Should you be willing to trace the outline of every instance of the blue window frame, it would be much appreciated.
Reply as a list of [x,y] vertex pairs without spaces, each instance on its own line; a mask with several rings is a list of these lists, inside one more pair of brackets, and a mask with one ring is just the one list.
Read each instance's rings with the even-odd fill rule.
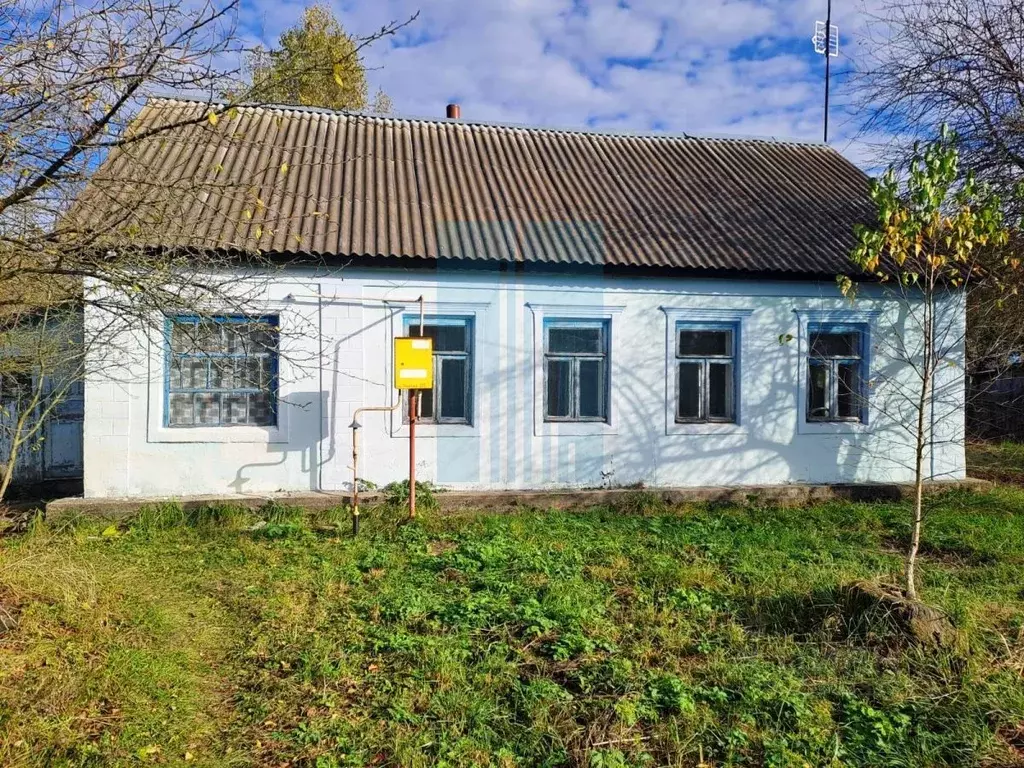
[[676,402],[675,419],[677,423],[735,423],[737,411],[737,348],[738,326],[733,323],[697,323],[681,321],[676,324],[675,343],[675,374]]
[[[471,424],[473,405],[473,318],[452,316],[425,316],[423,324],[423,335],[433,340],[433,388],[429,390],[420,390],[418,418],[426,422],[456,424]],[[419,315],[404,316],[405,333],[410,336],[420,336]],[[403,410],[407,420],[408,409]]]
[[808,328],[807,393],[806,416],[808,422],[866,422],[867,340],[867,329],[861,324],[825,324],[811,323]]
[[166,384],[164,423],[169,427],[275,426],[277,421],[278,361],[279,317],[270,315],[254,317],[231,315],[207,317],[181,315],[168,318],[166,326],[165,380]]
[[608,321],[591,321],[567,319],[544,319],[544,332],[545,420],[551,422],[607,422],[609,418],[609,343],[610,327]]

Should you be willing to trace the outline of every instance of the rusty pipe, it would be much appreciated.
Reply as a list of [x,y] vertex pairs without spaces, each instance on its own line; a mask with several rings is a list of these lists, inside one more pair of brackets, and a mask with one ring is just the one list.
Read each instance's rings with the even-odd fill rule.
[[[353,477],[352,482],[352,526],[353,536],[358,535],[360,519],[359,506],[358,471],[359,446],[358,439],[359,430],[362,426],[358,420],[360,414],[366,412],[393,412],[401,406],[401,398],[391,406],[364,406],[356,409],[353,414],[353,420],[351,424],[352,436]],[[424,330],[424,300],[422,294],[417,300],[420,306],[420,334],[422,337]],[[415,493],[411,482],[411,494]],[[414,403],[416,398],[411,398]]]
[[358,420],[359,414],[365,412],[392,412],[401,406],[401,400],[390,406],[376,406],[360,407],[354,412],[351,426],[352,432],[352,456],[353,460],[352,493],[352,531],[354,536],[358,535],[360,518],[359,507],[358,468],[359,449],[358,436],[361,425]]

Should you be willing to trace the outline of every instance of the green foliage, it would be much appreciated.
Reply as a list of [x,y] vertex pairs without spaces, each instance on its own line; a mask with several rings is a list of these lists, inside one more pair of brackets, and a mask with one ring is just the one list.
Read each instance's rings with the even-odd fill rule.
[[313,527],[319,515],[272,502],[259,509],[155,505],[117,526],[118,536],[103,538],[108,522],[81,520],[60,529],[41,521],[30,535],[0,540],[0,606],[19,621],[0,641],[0,765],[134,765],[150,762],[208,765],[597,766],[916,766],[1011,765],[1016,757],[1005,739],[1024,719],[1024,695],[1013,660],[1024,654],[1024,492],[999,490],[979,495],[956,491],[935,499],[923,551],[931,563],[922,585],[926,598],[952,613],[969,641],[957,652],[926,654],[880,642],[871,627],[853,634],[837,617],[838,588],[854,580],[895,575],[901,564],[890,543],[905,535],[906,505],[833,503],[802,509],[694,506],[662,514],[625,515],[607,510],[437,517],[400,525],[401,515],[368,515],[359,539]]
[[984,443],[980,442],[968,444],[966,452],[968,469],[970,476],[988,480],[1014,483],[1019,485],[1024,484],[1024,444],[1006,441],[995,443]]
[[590,768],[628,768],[628,764],[625,756],[621,750],[617,749],[610,749],[606,750],[594,750],[590,755],[589,762]]
[[[398,510],[407,508],[409,500],[409,480],[393,482],[381,488],[385,505],[392,510]],[[435,493],[435,489],[432,483],[416,481],[416,493],[417,511],[427,513],[436,512],[439,507]]]
[[[268,51],[257,50],[250,62],[253,92],[250,100],[344,110],[364,110],[368,104],[368,88],[365,69],[359,53],[359,42],[345,31],[327,4],[317,4],[307,7],[299,24],[287,30],[280,36],[278,49]],[[379,92],[375,100],[382,113],[390,112],[390,98]]]
[[655,709],[664,714],[692,714],[696,708],[696,703],[689,686],[678,677],[669,675],[655,677],[648,687],[648,694]]
[[[1009,242],[1009,228],[1003,218],[1001,200],[987,186],[978,183],[972,172],[961,170],[956,136],[943,125],[937,138],[923,147],[916,147],[907,175],[903,177],[891,168],[880,178],[872,182],[871,197],[878,209],[879,223],[876,227],[857,226],[858,243],[850,256],[855,266],[882,279],[933,290],[949,285],[960,286],[981,275],[976,269],[976,255],[979,247],[998,248]],[[1019,261],[1008,253],[1001,263],[1014,272],[1019,265]],[[840,277],[840,285],[847,294],[855,287],[848,277]],[[984,275],[988,280],[998,279],[989,265]]]
[[[908,316],[913,316],[919,340],[908,344],[899,329],[893,329],[901,343],[890,343],[897,360],[915,379],[912,385],[882,381],[889,401],[883,406],[891,412],[904,414],[903,423],[914,449],[915,504],[913,509],[903,584],[907,598],[918,599],[916,565],[924,514],[923,481],[926,476],[924,465],[927,442],[932,439],[924,413],[937,399],[936,372],[943,365],[958,365],[945,358],[951,340],[960,336],[955,310],[943,321],[937,298],[951,289],[973,289],[968,302],[976,314],[976,286],[984,287],[996,302],[1018,282],[1015,275],[1021,261],[1003,248],[1010,242],[1010,228],[1004,220],[1001,201],[988,186],[977,183],[972,171],[961,169],[957,137],[943,124],[936,138],[923,147],[917,146],[905,177],[890,168],[881,178],[872,182],[871,195],[878,212],[877,226],[857,226],[857,243],[851,254],[852,264],[861,272],[875,275],[883,283],[895,283],[900,291],[889,295],[901,301]],[[836,278],[842,293],[854,299],[857,285],[848,275]],[[977,255],[984,249],[990,252],[982,264]]]

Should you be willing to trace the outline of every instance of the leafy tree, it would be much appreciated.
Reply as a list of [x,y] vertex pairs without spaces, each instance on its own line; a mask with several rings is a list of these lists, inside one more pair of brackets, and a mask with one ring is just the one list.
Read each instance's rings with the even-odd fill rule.
[[[244,169],[192,166],[187,145],[195,131],[219,132],[226,143],[232,140],[238,103],[258,103],[262,97],[248,88],[236,64],[246,52],[234,30],[240,1],[182,3],[177,0],[107,0],[99,4],[57,0],[0,0],[0,257],[0,501],[10,484],[21,452],[40,447],[46,420],[83,378],[121,374],[136,346],[127,342],[129,333],[153,332],[155,317],[182,311],[211,314],[211,308],[243,314],[258,308],[259,283],[272,280],[276,267],[257,250],[255,238],[227,235],[228,242],[206,242],[190,221],[190,209],[215,194],[238,202],[237,230],[249,232],[249,219],[257,218],[264,229],[294,224],[287,213],[266,211],[261,197],[252,198],[253,179],[270,178],[264,197],[287,180],[287,164]],[[139,110],[152,96],[234,93],[226,102],[197,102],[163,110]],[[179,158],[158,183],[147,175],[145,158],[153,151],[172,152]],[[219,247],[244,254],[237,267],[251,277],[244,290],[227,271]],[[355,52],[402,27],[396,22],[355,43]]]
[[[369,104],[366,72],[360,53],[367,41],[349,35],[327,5],[315,4],[305,8],[301,22],[282,33],[277,50],[256,49],[249,59],[252,91],[258,101],[349,110],[365,110]],[[373,105],[375,112],[386,113],[391,110],[390,98],[379,90]]]
[[[920,342],[915,344],[905,340],[899,345],[905,366],[913,372],[913,386],[900,388],[896,394],[906,402],[911,419],[904,425],[912,437],[914,448],[914,492],[910,542],[905,559],[905,592],[910,599],[917,599],[916,570],[924,513],[925,458],[933,447],[929,412],[935,396],[936,374],[964,339],[957,320],[948,313],[948,300],[965,299],[968,291],[984,289],[990,295],[1004,290],[1019,263],[1004,247],[1010,242],[1010,229],[1004,221],[1001,199],[986,185],[979,183],[971,172],[961,173],[956,134],[943,125],[938,137],[913,155],[905,180],[892,168],[872,184],[871,195],[880,214],[877,227],[858,227],[858,242],[850,257],[859,271],[873,275],[891,288],[890,294],[899,298]],[[984,265],[976,257],[980,250],[1002,254],[994,269],[989,258]],[[852,298],[855,285],[849,277],[839,278],[841,288]]]
[[[865,31],[850,86],[863,137],[887,137],[880,155],[897,168],[905,169],[915,156],[914,140],[927,140],[934,125],[947,123],[953,131],[948,138],[958,150],[962,163],[999,195],[1006,215],[1014,219],[1024,214],[1024,199],[1014,193],[1024,170],[1024,90],[1020,89],[1024,78],[1024,0],[879,0],[866,14]],[[968,308],[967,365],[979,395],[983,379],[998,378],[1008,366],[1006,361],[1024,353],[1024,330],[1019,320],[1024,307],[1024,274],[1014,279],[1015,290],[973,299]],[[974,260],[998,271],[1001,254],[975,247]]]

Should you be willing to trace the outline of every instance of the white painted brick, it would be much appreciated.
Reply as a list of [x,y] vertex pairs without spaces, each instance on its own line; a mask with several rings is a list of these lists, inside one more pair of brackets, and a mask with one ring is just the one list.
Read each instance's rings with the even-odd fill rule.
[[[905,480],[906,454],[881,416],[851,438],[860,452],[848,460],[836,452],[839,438],[798,432],[798,343],[782,348],[776,341],[782,333],[797,333],[793,308],[849,309],[832,284],[654,279],[643,281],[493,276],[448,274],[422,275],[394,272],[394,295],[435,295],[479,303],[475,393],[476,426],[449,430],[461,439],[439,442],[425,435],[421,455],[425,477],[486,487],[532,487],[547,483],[599,484],[606,468],[615,484],[642,481],[652,484],[763,483]],[[322,364],[311,361],[296,366],[287,388],[295,393],[318,393],[321,374],[326,395],[322,413],[318,398],[308,411],[291,411],[288,443],[148,443],[148,398],[143,351],[115,375],[132,382],[132,393],[100,376],[89,377],[86,398],[86,486],[90,493],[126,492],[130,466],[131,488],[166,494],[221,493],[231,488],[240,469],[246,492],[309,488],[309,446],[323,450],[325,482],[346,482],[350,450],[348,425],[356,407],[386,404],[394,396],[389,378],[391,321],[381,307],[324,303],[322,335],[328,354]],[[594,308],[614,292],[610,303],[626,307],[612,318],[611,399],[615,428],[591,425],[588,435],[560,435],[535,424],[531,403],[543,390],[543,372],[534,371],[533,320],[525,302],[559,307],[559,315],[573,316],[573,304]],[[667,434],[666,323],[662,305],[691,309],[752,309],[742,332],[740,400],[741,425],[720,434]],[[401,478],[405,469],[407,441],[389,435],[397,417],[377,412],[364,416],[364,475],[378,483]],[[353,270],[344,280],[325,279],[324,293],[360,294],[365,277]],[[954,476],[963,471],[962,447],[955,438],[935,461]],[[296,349],[316,349],[322,338],[314,331],[294,340]],[[886,314],[892,310],[868,290],[858,300]],[[516,376],[516,401],[509,399],[509,376]],[[444,437],[445,426],[424,430]],[[372,279],[377,286],[388,277],[378,273]],[[510,467],[513,461],[528,467],[524,472]],[[880,330],[889,322],[887,314],[877,322]]]

